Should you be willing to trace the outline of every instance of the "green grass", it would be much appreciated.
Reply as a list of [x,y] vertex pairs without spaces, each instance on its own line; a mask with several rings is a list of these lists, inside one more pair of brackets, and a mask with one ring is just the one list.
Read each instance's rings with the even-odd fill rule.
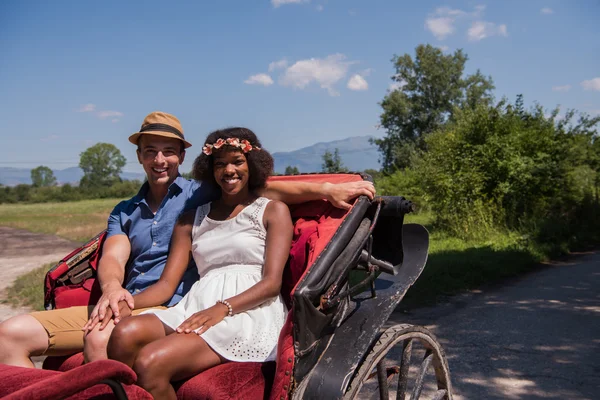
[[34,232],[53,234],[75,241],[83,242],[92,237],[106,227],[108,215],[113,208],[121,199],[100,199],[96,200],[86,200],[75,202],[29,204],[0,204],[0,225],[24,229]]
[[428,261],[422,274],[403,300],[403,306],[411,307],[434,304],[448,296],[487,285],[497,283],[535,268],[538,263],[546,258],[547,254],[515,232],[496,232],[481,240],[464,240],[450,236],[446,233],[432,229],[432,215],[427,213],[406,216],[405,223],[419,223],[427,227],[430,232],[430,245]]
[[43,301],[43,285],[45,274],[54,264],[48,264],[31,271],[18,277],[13,285],[6,289],[3,302],[16,307],[21,306],[31,307],[34,310],[44,310]]

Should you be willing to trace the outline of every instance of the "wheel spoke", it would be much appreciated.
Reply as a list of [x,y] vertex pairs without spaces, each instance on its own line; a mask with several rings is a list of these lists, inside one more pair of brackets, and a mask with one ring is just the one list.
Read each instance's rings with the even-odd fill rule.
[[405,396],[407,388],[408,382],[408,374],[412,352],[412,339],[407,339],[403,341],[403,351],[402,355],[400,371],[398,379],[398,386],[396,398],[398,400],[405,400]]
[[380,399],[389,400],[389,391],[387,377],[387,371],[385,365],[385,358],[382,358],[377,364],[377,373],[379,388]]
[[411,397],[411,400],[415,400],[419,399],[423,386],[424,378],[431,363],[433,356],[432,350],[428,349],[422,362],[420,368],[419,373],[415,381],[415,383]]

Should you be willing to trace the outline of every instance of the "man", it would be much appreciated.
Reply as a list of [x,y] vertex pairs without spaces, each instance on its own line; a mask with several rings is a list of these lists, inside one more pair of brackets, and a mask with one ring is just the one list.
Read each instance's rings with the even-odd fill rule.
[[[185,139],[180,122],[175,116],[161,112],[153,112],[144,119],[141,129],[129,137],[129,141],[138,146],[137,153],[138,159],[148,178],[137,195],[117,205],[109,217],[107,234],[98,268],[98,278],[102,291],[102,295],[97,305],[38,312],[14,317],[0,324],[0,363],[29,367],[34,367],[29,357],[40,355],[66,355],[83,350],[87,362],[106,358],[106,346],[113,327],[123,316],[130,314],[133,307],[133,294],[140,292],[158,280],[164,267],[169,251],[169,243],[174,226],[180,213],[186,209],[194,208],[215,198],[217,192],[212,188],[197,182],[184,179],[179,174],[179,166],[184,162],[185,150],[192,145]],[[347,202],[361,194],[373,198],[374,188],[369,182],[360,182],[334,185],[326,184],[270,182],[261,195],[290,204],[324,198],[341,208],[351,207]],[[192,262],[175,294],[166,306],[176,304],[197,279],[197,272]],[[84,342],[84,329],[87,335]],[[136,309],[133,314],[141,312]]]

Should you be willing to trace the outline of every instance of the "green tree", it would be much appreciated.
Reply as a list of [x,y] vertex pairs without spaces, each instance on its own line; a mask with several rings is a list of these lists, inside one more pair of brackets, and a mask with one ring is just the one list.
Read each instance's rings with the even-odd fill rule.
[[45,166],[39,166],[31,170],[31,179],[33,187],[48,187],[56,185],[56,179],[52,171],[49,167]]
[[349,170],[344,166],[340,156],[338,148],[335,148],[333,155],[329,150],[325,152],[322,157],[323,162],[322,165],[322,171],[327,173],[346,172]]
[[84,174],[80,182],[81,187],[89,188],[101,186],[110,186],[116,182],[120,182],[120,174],[126,163],[126,159],[121,153],[117,147],[112,144],[104,143],[99,143],[81,152],[79,167],[83,170]]
[[301,174],[296,166],[287,166],[285,170],[284,175],[294,175]]
[[463,76],[465,64],[468,59],[467,55],[459,49],[452,54],[446,55],[439,49],[430,45],[418,45],[414,59],[408,54],[392,58],[396,72],[392,79],[397,85],[397,89],[390,91],[380,104],[384,111],[380,116],[380,124],[387,131],[385,138],[372,140],[380,149],[382,165],[385,172],[390,173],[399,168],[404,168],[411,165],[413,156],[420,150],[426,150],[425,137],[445,124],[458,108],[473,108],[478,105],[490,105],[493,99],[491,93],[494,87],[491,77],[484,77],[479,70],[473,75]]

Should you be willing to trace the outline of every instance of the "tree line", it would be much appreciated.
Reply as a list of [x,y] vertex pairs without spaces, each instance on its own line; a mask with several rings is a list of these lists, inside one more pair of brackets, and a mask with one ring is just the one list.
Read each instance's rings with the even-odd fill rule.
[[30,171],[32,185],[22,184],[11,187],[6,186],[0,187],[0,203],[15,203],[24,202],[35,203],[56,201],[60,202],[99,198],[123,198],[133,196],[139,189],[141,182],[137,180],[125,181],[119,177],[126,163],[126,159],[117,147],[108,143],[99,143],[81,152],[79,166],[84,174],[77,185],[66,184],[59,186],[52,170],[46,166],[38,166]]

